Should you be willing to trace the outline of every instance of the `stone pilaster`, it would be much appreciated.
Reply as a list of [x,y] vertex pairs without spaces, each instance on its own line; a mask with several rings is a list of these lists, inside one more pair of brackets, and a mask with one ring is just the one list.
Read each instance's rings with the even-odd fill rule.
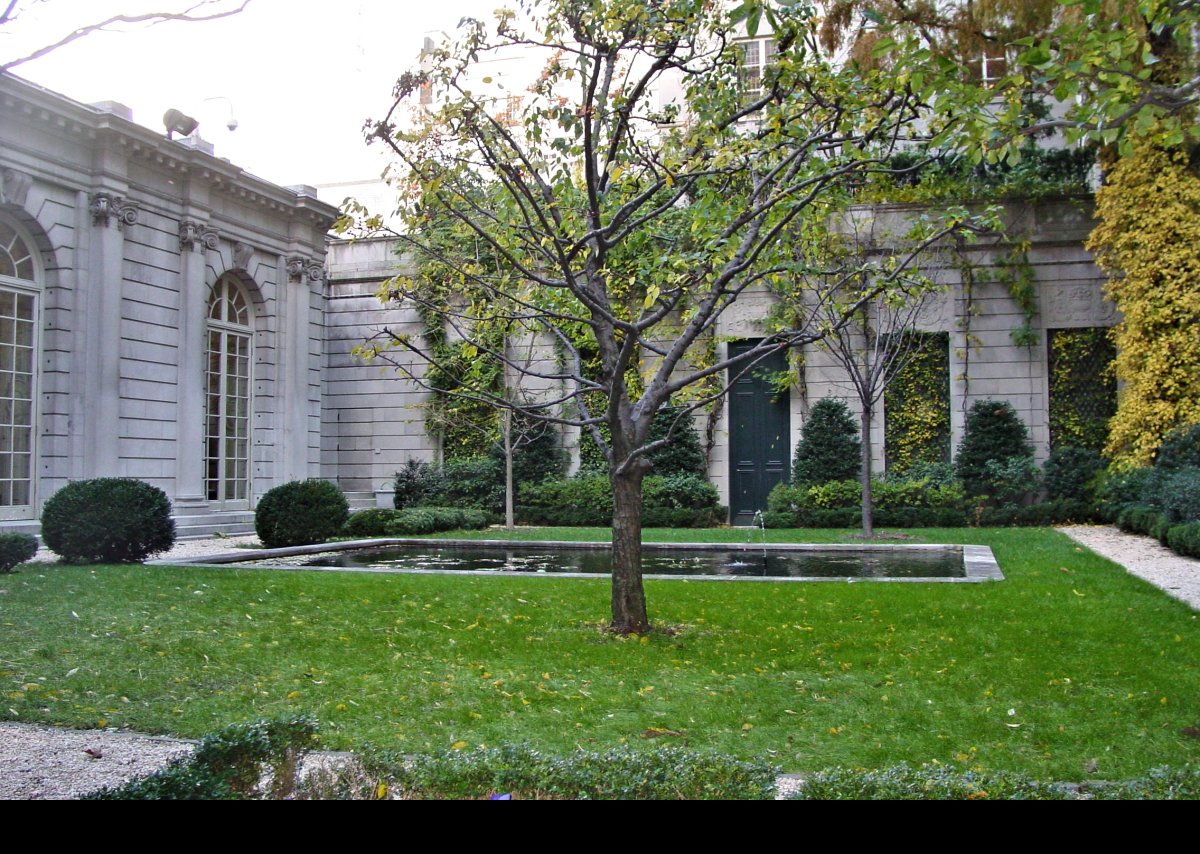
[[180,342],[178,362],[178,414],[175,489],[174,501],[177,507],[194,506],[206,502],[204,462],[205,375],[207,310],[208,288],[205,281],[206,253],[219,251],[219,235],[202,221],[186,217],[179,226],[180,252]]

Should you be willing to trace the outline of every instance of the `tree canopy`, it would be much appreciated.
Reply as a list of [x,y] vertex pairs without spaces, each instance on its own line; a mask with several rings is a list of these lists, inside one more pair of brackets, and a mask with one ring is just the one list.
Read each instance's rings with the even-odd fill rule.
[[[746,76],[745,7],[731,16],[711,0],[525,0],[521,14],[501,11],[494,23],[466,20],[457,40],[431,50],[421,67],[399,78],[392,108],[369,132],[395,153],[402,243],[437,274],[393,278],[381,296],[411,302],[459,344],[454,393],[589,431],[603,448],[615,494],[613,628],[636,633],[649,629],[640,572],[640,487],[652,452],[672,438],[651,439],[653,416],[670,403],[681,417],[723,394],[728,381],[774,352],[818,340],[865,302],[897,283],[924,249],[964,224],[963,209],[913,221],[907,252],[861,258],[853,269],[830,269],[821,238],[867,176],[889,171],[888,158],[903,146],[953,132],[966,115],[946,93],[970,90],[914,38],[894,43],[907,75],[838,61],[821,49],[815,19],[795,3],[771,9],[773,61],[752,84]],[[755,344],[731,357],[721,345],[731,307],[747,297],[787,297],[796,308],[788,323],[755,332]],[[365,348],[427,387],[449,367],[430,341],[389,331]],[[518,403],[489,388],[497,368],[543,385],[537,399]],[[871,283],[830,322],[820,310],[849,281]],[[510,56],[524,58],[532,79],[497,81],[487,69]],[[542,356],[517,357],[505,341],[541,341]],[[411,101],[428,102],[407,114]]]

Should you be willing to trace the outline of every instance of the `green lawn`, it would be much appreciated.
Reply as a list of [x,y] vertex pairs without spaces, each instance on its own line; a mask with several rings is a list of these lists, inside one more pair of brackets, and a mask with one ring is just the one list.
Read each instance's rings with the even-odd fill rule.
[[[405,576],[146,567],[45,567],[0,578],[0,718],[197,736],[231,722],[308,711],[320,720],[327,745],[347,749],[370,741],[411,751],[522,740],[553,751],[618,744],[683,744],[768,760],[798,772],[836,765],[875,768],[905,762],[1024,771],[1043,778],[1131,777],[1160,764],[1180,765],[1200,759],[1200,644],[1196,613],[1051,530],[910,531],[914,541],[991,544],[1008,580],[989,584],[648,582],[651,618],[680,632],[621,640],[601,633],[610,593],[606,580]],[[648,539],[746,541],[746,530],[647,532]],[[767,531],[769,541],[836,541],[846,532]],[[547,539],[604,539],[602,530],[558,529],[535,532]]]

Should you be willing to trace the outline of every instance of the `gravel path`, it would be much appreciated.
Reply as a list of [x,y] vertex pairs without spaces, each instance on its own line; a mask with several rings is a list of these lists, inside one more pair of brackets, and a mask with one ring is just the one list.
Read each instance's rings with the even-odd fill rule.
[[0,723],[0,800],[71,799],[106,786],[113,786],[153,771],[193,749],[190,743],[179,740],[110,731],[77,731],[29,724]]
[[[190,743],[178,740],[111,731],[75,731],[35,725],[0,723],[0,799],[64,799],[146,774],[192,748]],[[1058,529],[1076,542],[1117,563],[1195,609],[1200,609],[1200,561],[1177,556],[1151,538],[1125,534],[1110,526],[1073,526]],[[181,559],[225,552],[241,547],[258,544],[255,536],[245,536],[183,541],[163,557]],[[780,787],[788,791],[798,783],[792,778],[783,778]],[[57,557],[43,549],[35,560],[52,561]]]
[[1121,565],[1129,572],[1155,585],[1171,596],[1186,603],[1194,609],[1200,610],[1200,560],[1177,555],[1153,538],[1123,533],[1113,526],[1072,526],[1059,528],[1061,532],[1092,551]]

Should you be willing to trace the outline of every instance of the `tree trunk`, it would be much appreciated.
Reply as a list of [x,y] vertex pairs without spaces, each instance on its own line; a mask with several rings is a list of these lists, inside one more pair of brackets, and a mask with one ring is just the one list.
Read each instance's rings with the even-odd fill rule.
[[872,468],[871,422],[872,410],[871,405],[863,405],[860,422],[861,440],[861,469],[860,473],[861,491],[861,512],[862,532],[865,538],[873,536],[873,499],[871,486]]
[[511,531],[515,526],[513,468],[512,420],[512,412],[507,410],[503,413],[502,424],[503,448],[505,463],[505,512],[506,528]]
[[642,577],[641,550],[641,518],[643,469],[636,465],[624,474],[611,476],[614,493],[614,511],[612,529],[612,617],[611,630],[621,634],[644,634],[650,630]]

